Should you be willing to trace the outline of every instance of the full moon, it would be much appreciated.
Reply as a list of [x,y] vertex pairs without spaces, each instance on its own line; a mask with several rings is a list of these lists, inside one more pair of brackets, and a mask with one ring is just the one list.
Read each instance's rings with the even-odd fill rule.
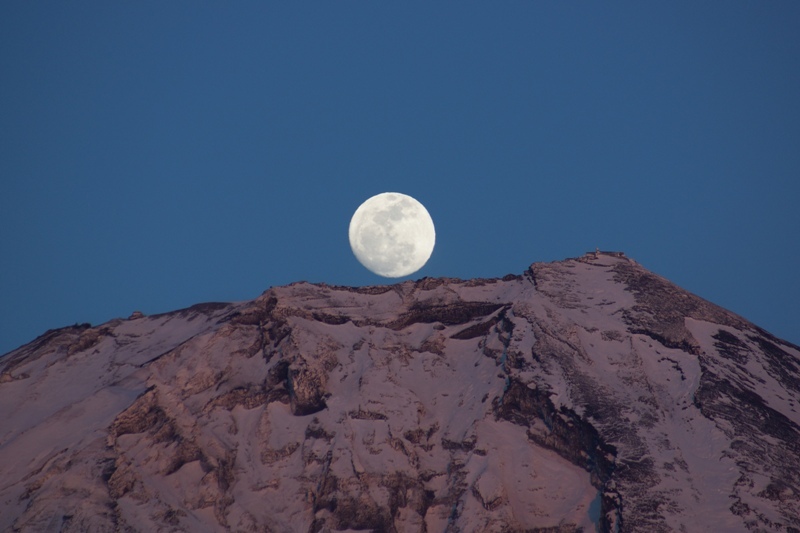
[[359,262],[369,270],[381,276],[393,278],[407,276],[422,268],[431,256],[435,242],[435,230],[431,216],[422,204],[412,197],[399,193],[386,192],[372,197],[361,204],[352,217],[349,228],[349,239],[352,250]]

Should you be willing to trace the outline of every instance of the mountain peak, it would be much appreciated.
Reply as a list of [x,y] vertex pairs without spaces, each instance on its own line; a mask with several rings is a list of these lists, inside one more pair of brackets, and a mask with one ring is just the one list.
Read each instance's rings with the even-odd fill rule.
[[18,530],[348,531],[595,531],[800,530],[800,348],[776,338],[738,316],[680,288],[617,252],[594,252],[555,263],[535,263],[522,274],[490,279],[425,278],[387,286],[343,287],[301,282],[272,288],[248,302],[201,304],[175,312],[53,330],[0,359],[0,528]]

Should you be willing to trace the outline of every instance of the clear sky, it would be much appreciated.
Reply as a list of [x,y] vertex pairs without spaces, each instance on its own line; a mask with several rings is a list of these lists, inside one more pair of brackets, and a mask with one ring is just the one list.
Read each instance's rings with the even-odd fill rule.
[[405,192],[424,203],[437,225],[437,246],[429,263],[414,276],[493,277],[522,272],[533,262],[559,260],[595,249],[621,250],[651,270],[793,342],[800,343],[800,1],[617,2],[463,2],[426,0],[395,2],[98,2],[1,2],[0,13],[0,354],[51,328],[176,309],[200,302],[252,299],[271,286],[302,280],[352,286],[393,282],[367,272],[350,253],[347,230],[351,215],[364,199],[383,191]]

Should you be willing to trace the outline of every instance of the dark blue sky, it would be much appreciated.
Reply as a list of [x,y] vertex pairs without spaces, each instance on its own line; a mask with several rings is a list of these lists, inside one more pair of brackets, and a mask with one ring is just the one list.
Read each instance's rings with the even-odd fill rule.
[[437,246],[428,265],[414,276],[492,277],[521,272],[532,262],[571,258],[594,248],[621,250],[655,272],[793,342],[800,343],[800,98],[800,3],[795,1],[645,2],[239,2],[3,2],[0,11],[0,354],[50,329],[79,322],[98,323],[133,312],[160,313],[204,301],[251,299],[269,287],[299,280],[352,285],[387,283],[360,266],[348,248],[348,219],[363,199],[383,191],[404,192],[425,203],[437,226]]

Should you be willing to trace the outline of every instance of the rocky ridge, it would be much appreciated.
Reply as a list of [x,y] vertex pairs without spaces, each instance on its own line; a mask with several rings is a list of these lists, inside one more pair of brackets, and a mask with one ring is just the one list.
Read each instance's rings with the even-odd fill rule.
[[800,349],[723,309],[685,291],[620,254],[590,253],[580,258],[532,266],[522,275],[490,280],[425,279],[386,286],[353,288],[301,283],[270,289],[255,300],[232,304],[203,304],[172,313],[57,329],[0,358],[0,529],[15,531],[642,531],[800,531]]

